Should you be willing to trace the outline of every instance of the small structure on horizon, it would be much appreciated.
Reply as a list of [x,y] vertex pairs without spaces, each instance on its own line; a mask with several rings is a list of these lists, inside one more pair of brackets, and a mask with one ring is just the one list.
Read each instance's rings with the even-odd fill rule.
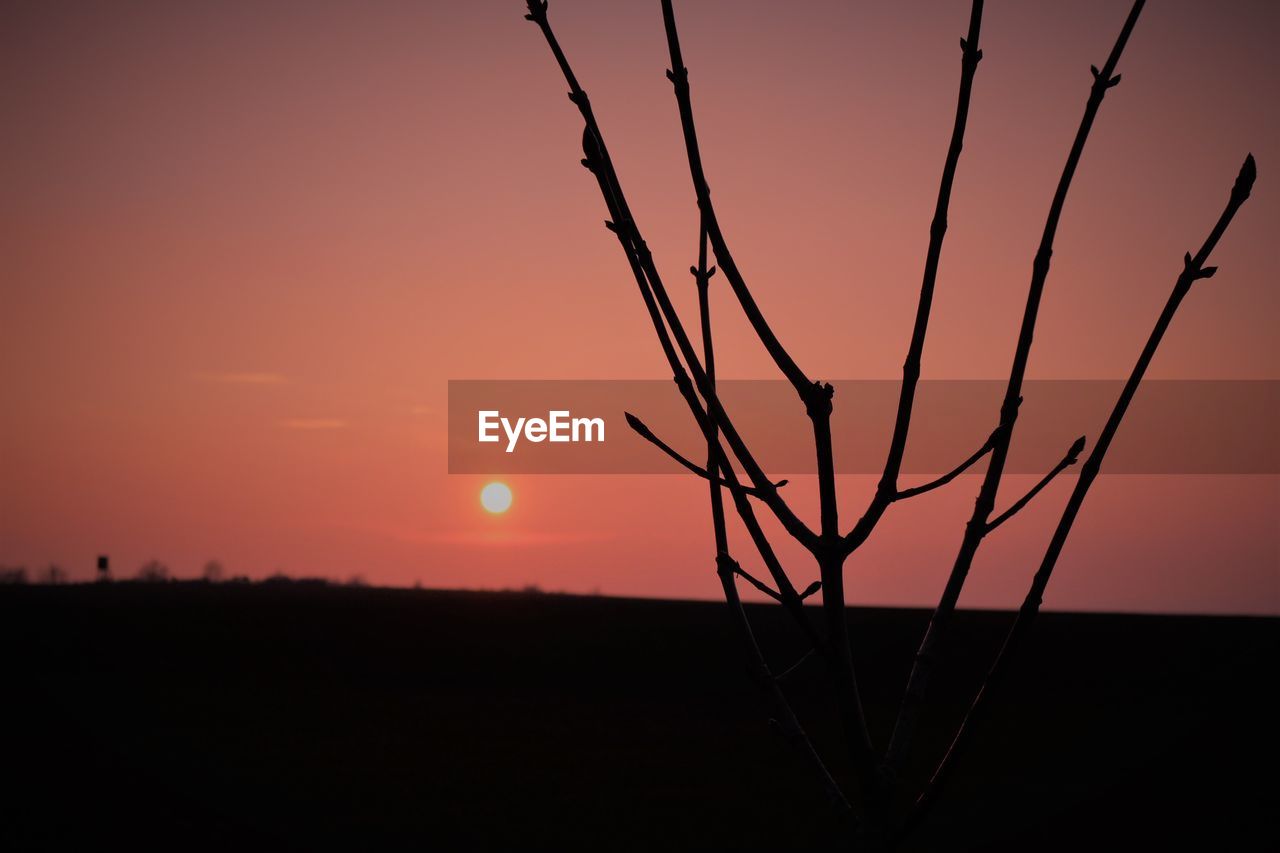
[[96,563],[98,581],[106,581],[110,580],[109,560],[109,555],[98,555]]

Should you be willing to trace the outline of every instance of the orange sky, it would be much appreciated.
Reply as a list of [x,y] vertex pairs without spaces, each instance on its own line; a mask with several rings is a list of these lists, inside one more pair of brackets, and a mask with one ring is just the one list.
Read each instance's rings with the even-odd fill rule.
[[[518,477],[510,513],[487,517],[475,499],[484,478],[446,475],[444,392],[449,378],[656,378],[667,372],[591,178],[578,164],[581,126],[545,45],[516,0],[463,3],[9,3],[0,26],[0,201],[1,563],[38,567],[54,559],[82,578],[102,551],[126,574],[153,555],[188,577],[214,556],[233,574],[363,575],[372,582],[717,597],[703,488],[677,477]],[[810,376],[896,378],[904,354],[952,114],[968,3],[698,3],[678,8],[710,181],[730,244],[775,330]],[[1125,376],[1188,251],[1206,235],[1247,150],[1258,157],[1260,182],[1212,260],[1222,271],[1192,291],[1153,367],[1153,377],[1280,379],[1276,328],[1280,149],[1273,93],[1280,90],[1275,4],[1164,2],[1144,11],[1089,143],[1062,221],[1030,368],[1033,377]],[[1001,377],[1007,370],[1044,212],[1091,84],[1088,67],[1105,59],[1128,2],[990,3],[923,371],[926,377]],[[1280,489],[1274,477],[1104,477],[1094,488],[1045,601],[1056,608],[1280,613]],[[552,0],[553,22],[595,107],[648,243],[690,312],[697,218],[669,83],[658,4]],[[943,492],[891,510],[871,543],[849,562],[851,600],[871,603],[932,604],[953,558],[978,482],[966,477]],[[1069,486],[1060,482],[986,544],[963,603],[1001,607],[1019,602]],[[716,293],[722,376],[775,376],[726,293]],[[875,478],[842,477],[845,515],[862,510]],[[790,497],[812,513],[812,482],[796,481]],[[1030,485],[1007,477],[1002,506]],[[836,418],[856,416],[856,400],[837,398]],[[795,554],[798,586],[817,574]]]

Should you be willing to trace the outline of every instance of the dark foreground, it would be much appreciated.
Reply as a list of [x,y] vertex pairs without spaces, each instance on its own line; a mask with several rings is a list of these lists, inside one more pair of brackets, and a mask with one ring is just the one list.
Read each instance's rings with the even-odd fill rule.
[[[5,661],[0,849],[101,849],[112,841],[173,849],[805,849],[822,845],[830,829],[821,797],[765,722],[766,712],[731,643],[723,605],[530,595],[403,591],[288,585],[119,584],[102,586],[0,588],[0,635]],[[1037,626],[1036,643],[932,820],[914,841],[913,849],[1071,850],[1148,849],[1202,841],[1205,849],[1262,849],[1277,840],[1277,620],[1049,614]],[[851,613],[871,725],[882,737],[925,617],[917,611],[866,610]],[[1007,613],[965,613],[937,695],[948,700],[924,725],[952,722],[1011,618]],[[800,676],[793,690],[825,753],[840,748],[834,728],[816,700],[822,675],[819,664]],[[800,648],[776,609],[752,611],[779,664]],[[918,753],[936,759],[940,738],[920,739]]]

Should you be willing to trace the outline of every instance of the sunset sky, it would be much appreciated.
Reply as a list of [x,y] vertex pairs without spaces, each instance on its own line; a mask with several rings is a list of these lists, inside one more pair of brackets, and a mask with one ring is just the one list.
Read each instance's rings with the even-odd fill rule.
[[[370,582],[711,598],[719,596],[703,484],[673,476],[516,476],[511,511],[490,515],[478,502],[486,477],[446,473],[446,390],[448,379],[651,379],[669,375],[591,176],[579,166],[581,122],[524,2],[39,2],[8,3],[0,16],[0,325],[0,563],[37,570],[53,561],[85,580],[102,552],[125,577],[151,557],[192,578],[214,557],[232,574],[361,575]],[[898,378],[907,343],[942,162],[952,125],[968,2],[685,2],[676,4],[710,184],[730,246],[774,329],[807,374],[823,378]],[[1065,208],[1030,365],[1033,378],[1125,377],[1183,263],[1210,230],[1247,151],[1258,158],[1258,186],[1211,260],[1221,271],[1193,289],[1153,366],[1152,377],[1280,379],[1277,339],[1280,199],[1279,5],[1263,1],[1149,3],[1118,67],[1124,81],[1107,95]],[[924,359],[925,378],[1004,378],[1045,213],[1092,80],[1125,17],[1129,2],[1032,3],[991,1]],[[1050,609],[1280,613],[1280,484],[1275,476],[1103,476],[1094,488],[1045,598]],[[691,322],[697,223],[657,3],[551,0],[551,20],[596,110],[640,226]],[[951,564],[979,483],[971,477],[890,512],[869,544],[847,564],[852,603],[932,605]],[[1070,487],[1065,477],[985,544],[965,592],[966,607],[1019,603]],[[777,377],[720,279],[713,282],[721,376]],[[840,477],[843,516],[854,519],[871,496],[876,477]],[[816,520],[813,479],[797,478],[787,496]],[[798,587],[817,577],[814,565],[784,547]],[[1036,478],[1007,477],[998,506],[1011,504]],[[857,399],[836,396],[836,419],[857,417]]]

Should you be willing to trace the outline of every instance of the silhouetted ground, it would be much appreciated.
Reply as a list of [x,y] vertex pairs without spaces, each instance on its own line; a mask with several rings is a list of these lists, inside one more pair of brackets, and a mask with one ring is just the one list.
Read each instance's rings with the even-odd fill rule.
[[[4,651],[4,795],[0,811],[0,849],[99,849],[110,841],[172,849],[803,849],[820,845],[829,827],[821,798],[765,723],[766,712],[732,644],[723,605],[538,595],[195,583],[0,588],[0,636]],[[915,849],[1148,849],[1205,841],[1204,849],[1260,849],[1276,843],[1277,620],[1046,614],[1037,626],[1034,645]],[[857,610],[850,613],[873,727],[882,738],[926,615],[917,611]],[[958,619],[957,646],[936,693],[951,700],[924,724],[955,716],[1012,616],[964,612]],[[752,609],[759,633],[783,665],[800,646],[778,609]],[[793,687],[824,751],[839,748],[830,718],[807,706],[823,674],[816,664]],[[918,751],[935,758],[941,740],[921,738]]]

